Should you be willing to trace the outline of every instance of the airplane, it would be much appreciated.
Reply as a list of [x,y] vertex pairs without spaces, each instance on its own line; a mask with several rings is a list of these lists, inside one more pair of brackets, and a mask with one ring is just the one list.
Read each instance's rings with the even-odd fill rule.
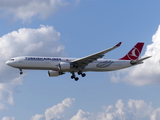
[[110,59],[106,59],[102,58],[104,55],[105,54],[116,48],[120,46],[122,42],[119,42],[119,43],[112,47],[88,56],[81,58],[75,58],[55,57],[48,57],[30,56],[26,56],[16,57],[12,58],[6,62],[6,64],[12,67],[17,68],[20,70],[20,74],[23,74],[22,69],[42,70],[48,70],[48,76],[51,77],[59,76],[65,74],[65,72],[69,72],[73,75],[71,75],[71,79],[73,79],[76,81],[80,80],[79,79],[75,74],[76,73],[81,76],[84,77],[87,75],[83,72],[93,71],[97,72],[112,71],[126,68],[140,64],[144,63],[143,62],[143,60],[145,60],[151,57],[152,56],[145,57],[141,59],[138,59],[142,50],[144,43],[140,42],[139,42],[123,57],[117,60]]

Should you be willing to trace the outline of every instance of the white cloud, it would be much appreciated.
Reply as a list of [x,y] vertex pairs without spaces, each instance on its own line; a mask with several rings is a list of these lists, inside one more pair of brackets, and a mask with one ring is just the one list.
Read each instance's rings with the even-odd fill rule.
[[[64,100],[63,99],[62,103],[57,104],[52,107],[47,109],[44,114],[37,114],[30,119],[33,120],[73,120],[159,120],[160,118],[160,108],[155,109],[153,108],[151,103],[148,103],[148,104],[143,100],[135,100],[131,99],[126,103],[124,103],[121,99],[117,101],[115,105],[104,106],[103,109],[103,111],[96,113],[94,113],[86,112],[80,109],[76,114],[71,116],[70,118],[66,117],[66,115],[70,109],[69,109],[73,103],[74,99],[68,98]],[[65,102],[66,104],[63,103]]]
[[5,104],[0,103],[0,111],[5,110],[9,109],[4,105]]
[[157,32],[153,35],[152,40],[153,43],[147,46],[147,48],[145,54],[141,57],[151,56],[153,56],[152,57],[144,61],[144,63],[140,65],[136,66],[132,68],[127,69],[114,72],[112,72],[110,73],[110,77],[112,82],[125,82],[129,84],[140,86],[150,84],[155,84],[160,83],[159,79],[160,75],[160,42],[160,27],[159,25]]
[[21,19],[25,22],[29,20],[30,21],[32,17],[37,16],[42,19],[44,19],[48,17],[50,15],[56,12],[59,8],[60,7],[66,6],[68,3],[63,0],[44,0],[46,1],[42,0],[20,0],[22,1],[18,0],[15,0],[11,2],[12,1],[6,0],[2,0],[0,3],[1,4],[0,8],[6,13],[3,14],[8,15],[14,15],[12,16],[16,19]]
[[[32,21],[30,20],[34,17],[37,17],[41,19],[45,19],[51,15],[55,13],[61,8],[68,6],[68,5],[72,3],[66,2],[68,0],[16,0],[12,1],[8,0],[1,0],[0,3],[0,9],[2,12],[4,17],[5,16],[14,16],[12,17],[16,20],[19,19],[23,21],[23,22]],[[74,0],[73,3],[78,4],[80,0]]]
[[67,119],[65,117],[65,115],[70,107],[71,107],[75,99],[71,98],[68,98],[64,100],[63,99],[62,103],[60,103],[56,105],[53,106],[53,107],[46,109],[45,113],[41,115],[39,114],[37,114],[30,119],[34,120],[45,120],[43,119],[48,120],[54,120],[52,119],[57,120]]
[[130,99],[127,103],[128,104],[123,103],[123,102],[120,98],[114,106],[112,105],[107,106],[109,107],[103,107],[104,109],[104,111],[96,114],[91,113],[82,111],[83,110],[79,110],[77,114],[70,119],[71,120],[158,120],[158,119],[160,116],[160,108],[154,110],[154,109],[151,104],[152,103],[148,104],[145,101],[141,100],[134,100]]
[[2,120],[15,120],[15,118],[13,117],[3,117]]
[[104,112],[98,113],[98,115],[96,116],[98,116],[96,120],[133,120],[137,119],[144,120],[149,120],[151,115],[152,115],[153,110],[154,111],[150,103],[149,106],[147,103],[142,100],[134,100],[130,99],[127,104],[124,104],[122,100],[118,100],[114,108],[112,105],[111,105],[107,107],[106,108]]
[[159,108],[155,110],[154,110],[150,118],[150,120],[159,120],[160,118],[160,108]]
[[14,80],[7,83],[0,83],[0,100],[3,101],[7,102],[8,103],[13,105],[14,104],[13,97],[13,93],[15,92],[16,86],[21,85],[19,83],[21,80],[20,79],[17,81],[18,76],[16,79],[12,79]]
[[17,86],[22,85],[23,81],[23,78],[25,75],[20,76],[18,70],[14,68],[12,68],[6,65],[5,62],[12,57],[28,55],[47,56],[64,56],[64,46],[60,43],[59,39],[60,37],[60,33],[55,30],[52,26],[43,26],[43,24],[40,28],[36,29],[26,28],[22,28],[17,31],[14,31],[5,35],[3,35],[0,39],[0,57],[1,55],[0,64],[0,90],[0,102],[8,103],[13,105],[14,103],[13,96],[14,94],[17,90]]
[[94,120],[95,119],[95,115],[92,113],[82,111],[84,110],[79,110],[77,114],[70,119],[71,120]]
[[30,119],[33,120],[45,120],[45,119],[44,115],[37,114],[35,115]]

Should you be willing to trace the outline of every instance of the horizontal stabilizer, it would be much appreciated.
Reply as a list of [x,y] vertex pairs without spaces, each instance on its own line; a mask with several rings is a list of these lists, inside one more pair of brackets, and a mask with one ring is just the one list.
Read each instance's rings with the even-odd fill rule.
[[142,61],[147,59],[151,57],[152,56],[149,56],[135,61],[131,61],[131,63],[132,65],[144,63]]

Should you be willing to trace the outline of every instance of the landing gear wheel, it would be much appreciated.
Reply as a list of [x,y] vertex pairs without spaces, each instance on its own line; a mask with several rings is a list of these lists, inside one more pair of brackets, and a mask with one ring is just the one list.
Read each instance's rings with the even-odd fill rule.
[[80,79],[77,77],[75,77],[75,81],[78,81]]
[[79,70],[78,75],[81,75],[83,73],[80,71]]
[[74,79],[76,77],[73,75],[72,74],[71,79]]
[[72,73],[71,71],[72,76],[71,74],[71,79],[75,79],[73,80],[78,81],[80,79],[77,77],[76,76],[73,71]]
[[80,75],[83,77],[85,77],[87,75],[84,73]]
[[20,70],[20,75],[22,75],[23,74],[22,69],[18,69]]
[[75,77],[75,75],[73,71],[72,74],[71,79],[74,79]]
[[78,75],[82,75],[80,76],[85,77],[87,75],[84,73],[81,72],[83,71],[78,71]]

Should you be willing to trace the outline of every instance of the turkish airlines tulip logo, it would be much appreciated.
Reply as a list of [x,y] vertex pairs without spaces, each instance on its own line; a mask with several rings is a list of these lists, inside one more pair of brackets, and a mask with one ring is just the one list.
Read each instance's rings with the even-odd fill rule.
[[140,54],[140,52],[137,48],[133,48],[131,51],[132,52],[127,53],[129,54],[127,55],[130,60],[134,60],[138,58]]

